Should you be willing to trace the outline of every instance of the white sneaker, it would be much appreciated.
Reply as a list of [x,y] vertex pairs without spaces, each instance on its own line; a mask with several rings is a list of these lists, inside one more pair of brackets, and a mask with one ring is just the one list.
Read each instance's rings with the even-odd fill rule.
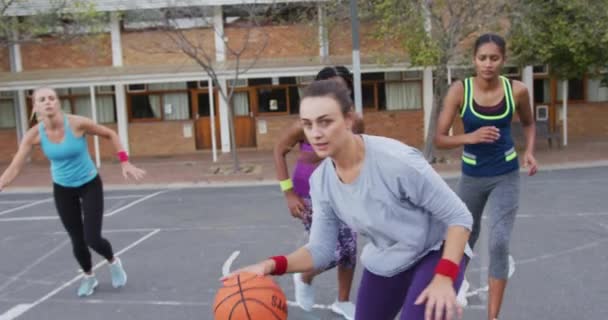
[[355,306],[352,302],[348,301],[342,301],[344,302],[336,301],[330,306],[330,308],[333,312],[342,316],[347,320],[354,320],[355,312]]
[[467,294],[470,287],[470,286],[469,282],[465,279],[463,279],[463,281],[458,292],[457,297],[457,302],[460,306],[464,308],[468,306]]
[[295,301],[303,310],[307,311],[311,311],[314,304],[314,288],[310,285],[303,282],[301,277],[301,273],[294,273],[293,275],[295,294]]

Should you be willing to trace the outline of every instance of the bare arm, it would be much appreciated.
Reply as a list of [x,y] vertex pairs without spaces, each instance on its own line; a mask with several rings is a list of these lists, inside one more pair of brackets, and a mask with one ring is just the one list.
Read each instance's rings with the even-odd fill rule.
[[[102,125],[97,124],[89,118],[77,116],[70,116],[74,121],[76,129],[86,134],[101,136],[100,137],[110,140],[116,151],[116,152],[125,151],[120,141],[118,134],[113,130]],[[121,163],[123,177],[127,180],[130,176],[138,180],[142,179],[146,173],[145,171],[134,166],[127,160],[122,162]]]
[[33,146],[39,142],[38,126],[34,126],[27,131],[23,139],[20,144],[17,152],[13,158],[11,162],[4,172],[0,177],[0,191],[10,184],[18,175],[21,171],[25,163],[27,158],[31,151]]
[[536,134],[535,122],[532,114],[530,100],[528,91],[524,84],[518,81],[514,81],[513,86],[517,109],[518,114],[526,140],[526,148],[523,160],[523,166],[528,169],[528,174],[531,176],[537,172],[537,163],[534,154]]
[[289,127],[285,133],[280,136],[278,140],[275,144],[273,151],[273,155],[277,179],[280,181],[290,178],[287,165],[285,157],[292,149],[298,142],[304,139],[304,135],[301,123],[298,120]]
[[443,107],[438,117],[436,131],[434,139],[434,142],[438,149],[452,149],[469,143],[467,135],[465,134],[450,136],[449,131],[463,103],[464,87],[462,82],[458,81],[451,86],[443,102]]
[[83,132],[84,134],[95,135],[111,141],[114,148],[116,152],[123,151],[124,149],[120,141],[118,134],[113,130],[109,128],[102,125],[96,123],[90,119],[85,117],[77,116],[70,116],[75,122],[77,130]]
[[534,119],[532,115],[530,100],[528,91],[524,84],[518,81],[514,81],[513,84],[516,102],[518,116],[522,125],[523,131],[526,138],[526,153],[533,153],[535,148],[536,131]]

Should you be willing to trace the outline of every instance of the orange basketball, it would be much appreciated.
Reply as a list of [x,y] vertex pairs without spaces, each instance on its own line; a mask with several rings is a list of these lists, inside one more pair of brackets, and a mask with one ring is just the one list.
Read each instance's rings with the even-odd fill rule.
[[269,277],[260,277],[254,274],[248,273],[242,273],[224,282],[223,287],[219,289],[216,295],[213,308],[215,320],[283,320],[287,319],[288,310],[285,295],[280,287]]

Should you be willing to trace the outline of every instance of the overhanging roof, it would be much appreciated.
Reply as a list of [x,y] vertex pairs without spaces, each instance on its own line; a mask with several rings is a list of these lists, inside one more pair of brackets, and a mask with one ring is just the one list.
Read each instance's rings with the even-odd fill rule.
[[[96,86],[104,85],[144,83],[177,82],[208,80],[208,76],[200,66],[193,64],[185,64],[181,65],[141,66],[105,67],[27,71],[13,73],[9,72],[0,73],[0,91],[26,90],[44,86],[50,86],[56,88]],[[282,59],[260,60],[246,73],[238,76],[240,78],[260,78],[315,75],[325,65],[345,65],[350,67],[351,62],[350,57],[332,57],[330,61],[322,61],[318,58],[314,59]],[[375,72],[398,71],[408,69],[419,69],[410,67],[408,63],[397,63],[389,65],[380,65],[370,58],[362,58],[361,69],[366,72]],[[229,62],[224,64],[218,64],[214,68],[219,77],[230,79],[234,78],[234,62]]]

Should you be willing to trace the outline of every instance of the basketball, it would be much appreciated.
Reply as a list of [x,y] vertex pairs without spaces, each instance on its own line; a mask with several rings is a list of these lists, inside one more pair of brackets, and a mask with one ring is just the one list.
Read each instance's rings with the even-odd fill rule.
[[213,308],[215,320],[283,320],[287,319],[288,310],[285,295],[280,287],[273,281],[271,277],[262,277],[249,273],[241,273],[234,277],[225,281],[216,294]]

